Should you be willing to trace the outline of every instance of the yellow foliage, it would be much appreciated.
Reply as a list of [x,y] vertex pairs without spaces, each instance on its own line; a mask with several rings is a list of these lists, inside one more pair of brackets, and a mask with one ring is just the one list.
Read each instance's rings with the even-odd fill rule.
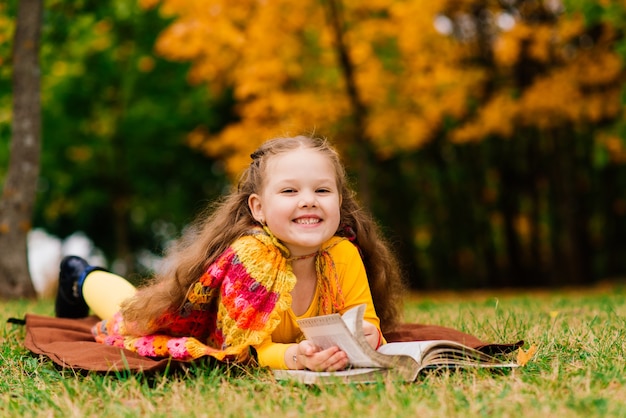
[[374,114],[368,119],[366,128],[368,135],[372,138],[378,150],[378,154],[383,158],[389,157],[399,149],[413,149],[418,148],[429,140],[431,132],[428,125],[425,120],[419,117],[408,115],[395,109],[387,109]]
[[500,34],[495,43],[494,48],[494,58],[497,63],[506,67],[510,67],[518,63],[521,58],[522,50],[522,44],[526,44],[527,52],[529,57],[539,62],[547,62],[551,60],[554,41],[557,35],[555,27],[544,24],[531,26],[523,22],[519,22],[514,26],[512,30]]
[[[566,123],[593,122],[620,115],[619,93],[624,66],[611,48],[614,33],[606,27],[593,49],[572,49],[571,45],[584,33],[585,23],[581,15],[563,15],[554,23],[526,21],[521,13],[510,30],[493,32],[492,48],[494,67],[477,65],[478,41],[468,34],[462,41],[438,32],[434,23],[437,16],[447,16],[451,21],[479,7],[487,7],[495,15],[501,11],[499,3],[474,0],[342,0],[341,8],[344,25],[342,35],[352,67],[357,99],[368,109],[364,119],[366,135],[382,158],[388,157],[400,150],[415,150],[444,131],[443,120],[459,121],[459,127],[450,131],[449,138],[456,142],[479,141],[488,136],[513,137],[518,126],[530,126],[543,129]],[[346,123],[354,117],[333,29],[329,24],[327,3],[316,0],[237,0],[140,0],[141,7],[150,8],[158,4],[162,13],[173,16],[172,24],[157,38],[156,51],[167,59],[190,62],[189,82],[205,84],[217,95],[228,86],[234,93],[238,121],[215,135],[198,129],[188,135],[189,144],[215,156],[223,156],[228,172],[234,174],[247,164],[249,153],[264,140],[275,135],[294,134],[318,130],[340,141],[344,138]],[[544,68],[519,85],[513,75],[522,60],[538,63]],[[149,70],[149,61],[140,61],[140,69]],[[525,7],[544,7],[539,3]]]
[[145,9],[149,9],[157,6],[158,3],[159,5],[160,0],[139,0],[139,6]]
[[610,159],[613,163],[622,164],[626,163],[626,147],[622,138],[613,134],[601,132],[599,132],[596,136],[595,140],[600,146],[605,148],[608,153]]
[[517,38],[514,33],[507,33],[497,38],[494,47],[494,58],[497,63],[505,67],[512,67],[518,62],[520,55],[520,39]]
[[622,112],[621,95],[621,90],[614,88],[606,92],[595,93],[587,95],[586,100],[581,104],[583,113],[586,120],[595,123],[603,120],[609,118],[617,117]]
[[155,63],[154,59],[152,57],[148,56],[143,56],[138,60],[137,64],[137,68],[142,72],[147,73],[145,72],[150,72],[154,69]]
[[566,42],[573,38],[580,36],[584,32],[585,26],[584,20],[584,16],[579,13],[575,13],[577,14],[570,15],[569,18],[559,19],[556,26],[557,29],[558,39],[559,42]]
[[68,63],[64,61],[57,61],[52,64],[51,72],[54,76],[59,77],[64,77],[68,72]]
[[104,19],[102,20],[97,22],[94,26],[94,33],[98,35],[104,35],[111,32],[112,24],[109,20]]
[[536,126],[542,129],[550,128],[568,121],[578,120],[580,115],[580,104],[583,97],[575,84],[571,82],[571,72],[565,69],[536,80],[524,93],[519,102],[520,109],[519,116],[522,124],[529,126]]
[[[216,91],[225,86],[232,86],[239,104],[237,109],[241,122],[214,136],[193,132],[188,140],[196,146],[200,146],[213,155],[227,149],[228,167],[242,167],[236,153],[248,154],[257,144],[250,141],[241,144],[241,128],[254,129],[255,136],[264,131],[305,131],[332,126],[349,117],[351,111],[334,47],[335,38],[326,21],[323,9],[314,0],[306,0],[295,6],[289,1],[262,2],[244,1],[232,8],[219,1],[199,1],[167,0],[162,2],[162,9],[179,17],[159,38],[156,48],[158,52],[169,59],[191,61],[190,82],[207,84]],[[379,0],[374,2],[343,2],[344,16],[357,15],[363,19],[351,22],[344,36],[355,71],[355,79],[360,99],[372,109],[365,128],[381,149],[381,154],[390,155],[396,148],[415,148],[426,142],[446,114],[458,116],[464,114],[468,91],[457,86],[464,72],[445,60],[439,61],[432,58],[441,55],[441,43],[446,43],[445,38],[434,30],[431,17],[438,11],[437,2],[423,4]],[[387,68],[374,49],[376,45],[390,45],[395,43],[401,49],[401,66]],[[396,111],[390,110],[390,101],[395,102]],[[421,27],[415,27],[415,18],[421,20]],[[471,77],[468,83],[474,85],[478,80]],[[387,12],[394,18],[381,19]],[[273,128],[259,131],[265,125]],[[433,92],[432,81],[438,87]]]
[[522,241],[525,242],[530,238],[532,227],[532,221],[527,215],[523,214],[519,214],[514,221],[514,226],[517,233]]
[[623,73],[623,65],[619,56],[615,53],[611,51],[599,51],[595,50],[586,54],[581,54],[577,61],[576,67],[578,71],[575,76],[577,81],[583,86],[605,85],[618,82]]
[[511,137],[513,134],[518,111],[518,103],[505,90],[499,94],[495,96],[485,105],[479,110],[475,119],[463,125],[451,134],[450,139],[456,143],[474,142],[479,141],[490,135],[495,135],[507,138]]
[[554,35],[554,29],[547,25],[537,25],[532,30],[532,36],[529,51],[529,56],[539,62],[548,62],[551,57],[552,42]]
[[421,249],[424,249],[430,246],[432,239],[432,231],[426,226],[422,226],[417,228],[414,234],[414,241],[417,247]]

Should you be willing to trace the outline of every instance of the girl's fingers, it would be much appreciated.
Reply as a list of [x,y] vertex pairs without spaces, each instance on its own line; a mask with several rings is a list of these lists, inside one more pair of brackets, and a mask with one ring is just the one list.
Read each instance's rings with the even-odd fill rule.
[[314,352],[310,354],[304,354],[306,357],[306,364],[309,369],[316,371],[334,371],[341,370],[348,366],[348,359],[346,354],[337,347],[331,347],[331,348],[321,351]]
[[342,370],[347,367],[348,364],[347,359],[342,359],[334,363],[325,369],[325,371],[329,371],[330,372],[335,371]]
[[333,352],[327,360],[320,364],[321,369],[325,371],[335,371],[340,370],[346,367],[348,363],[347,355],[342,351],[337,348],[335,352]]

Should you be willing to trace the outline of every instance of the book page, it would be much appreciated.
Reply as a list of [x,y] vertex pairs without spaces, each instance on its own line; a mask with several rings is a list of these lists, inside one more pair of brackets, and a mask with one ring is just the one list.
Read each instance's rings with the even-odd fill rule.
[[357,328],[357,323],[363,320],[364,307],[362,308],[357,306],[343,313],[341,317],[344,323],[345,323],[352,335],[356,336],[358,331]]
[[406,355],[412,357],[418,364],[422,364],[423,353],[427,351],[433,344],[433,341],[413,341],[409,342],[394,342],[385,344],[378,348],[377,352],[388,355]]
[[298,323],[306,338],[321,348],[325,349],[336,346],[346,353],[352,366],[359,367],[380,367],[380,364],[372,359],[360,345],[351,332],[342,318],[339,314],[328,315],[298,320]]
[[447,366],[454,365],[458,366],[497,367],[511,367],[511,363],[505,362],[487,354],[456,342],[445,340],[433,340],[429,341],[395,342],[381,346],[378,351],[381,353],[389,355],[406,355],[412,357],[424,367],[432,366]]

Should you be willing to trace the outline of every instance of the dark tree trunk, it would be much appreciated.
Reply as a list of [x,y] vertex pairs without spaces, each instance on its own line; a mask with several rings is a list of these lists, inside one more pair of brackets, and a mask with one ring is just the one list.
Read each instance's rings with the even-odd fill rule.
[[40,92],[39,46],[43,4],[42,0],[19,0],[13,55],[13,119],[9,166],[0,201],[0,279],[0,296],[5,298],[34,297],[35,291],[29,274],[27,254],[27,235],[30,229],[39,172],[41,121]]

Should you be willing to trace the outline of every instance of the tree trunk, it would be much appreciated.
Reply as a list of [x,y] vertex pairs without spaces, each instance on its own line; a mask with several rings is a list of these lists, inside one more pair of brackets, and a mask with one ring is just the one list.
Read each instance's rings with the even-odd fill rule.
[[40,90],[39,47],[43,4],[42,0],[19,0],[13,55],[13,121],[9,166],[0,201],[0,275],[0,296],[7,298],[32,297],[36,295],[29,273],[27,254],[27,235],[30,229],[39,171],[41,120]]

